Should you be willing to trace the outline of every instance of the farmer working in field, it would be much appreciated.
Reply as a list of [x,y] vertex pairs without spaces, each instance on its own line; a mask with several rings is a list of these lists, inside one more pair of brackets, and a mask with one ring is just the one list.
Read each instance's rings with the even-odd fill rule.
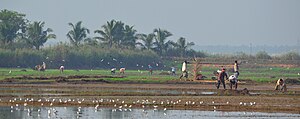
[[219,73],[218,77],[217,88],[218,90],[221,82],[222,83],[224,88],[225,89],[226,89],[225,82],[225,76],[227,80],[228,78],[228,74],[227,76],[226,69],[224,68],[221,69],[223,70]]
[[43,62],[41,67],[42,67],[43,70],[46,70],[46,64],[47,63]]
[[152,67],[149,63],[148,67],[149,69],[149,74],[152,75],[153,73]]
[[111,74],[115,74],[116,70],[116,68],[112,68],[111,70]]
[[125,74],[125,68],[120,68],[120,74]]
[[229,75],[230,88],[231,90],[233,85],[234,86],[236,91],[237,89],[238,83],[237,79],[235,75],[231,75],[230,77]]
[[278,79],[275,87],[275,90],[279,90],[283,92],[287,91],[287,88],[285,83],[283,79],[279,78],[281,79]]
[[59,69],[61,74],[62,73],[64,72],[64,66],[62,64]]
[[42,65],[37,65],[35,66],[35,70],[41,71],[45,71],[46,67],[46,63],[44,62],[43,61]]
[[182,73],[180,77],[180,81],[182,77],[185,77],[186,78],[185,81],[188,79],[187,64],[188,62],[185,60],[182,65]]
[[235,60],[234,66],[234,70],[235,76],[237,79],[239,75],[239,65],[237,61],[238,60]]
[[175,67],[171,67],[171,75],[176,75],[176,68]]

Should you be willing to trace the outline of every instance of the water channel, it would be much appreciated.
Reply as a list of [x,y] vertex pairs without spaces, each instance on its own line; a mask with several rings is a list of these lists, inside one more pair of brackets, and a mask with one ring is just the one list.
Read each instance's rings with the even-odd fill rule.
[[255,118],[262,119],[269,118],[278,119],[276,118],[285,119],[300,119],[300,114],[280,113],[251,112],[227,112],[211,110],[211,111],[187,110],[178,110],[150,109],[129,109],[99,108],[95,109],[94,107],[29,107],[25,107],[21,106],[17,107],[2,106],[0,109],[0,118],[3,119],[191,119],[195,118],[210,119],[216,118],[220,119],[224,118],[228,119],[235,118]]

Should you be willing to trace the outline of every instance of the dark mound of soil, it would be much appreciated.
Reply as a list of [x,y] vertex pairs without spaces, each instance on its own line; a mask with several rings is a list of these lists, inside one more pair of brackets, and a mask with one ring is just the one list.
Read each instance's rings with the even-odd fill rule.
[[238,79],[238,81],[242,81],[248,83],[246,84],[251,84],[256,83],[256,81],[249,79]]
[[17,82],[17,80],[16,79],[8,78],[1,81],[2,82],[9,82],[9,83],[13,82]]
[[289,78],[285,80],[285,83],[288,84],[300,84],[300,79],[289,79]]
[[58,80],[65,79],[75,79],[90,78],[123,78],[126,76],[113,76],[97,75],[93,76],[85,75],[80,75],[64,76],[49,76],[51,77],[39,76],[35,77],[33,76],[29,76],[23,75],[25,76],[17,77],[5,78],[6,80],[17,79],[21,79],[36,80],[44,80],[53,79],[57,80],[58,78]]
[[227,96],[233,96],[246,95],[250,95],[249,90],[246,88],[242,89],[244,90],[229,90],[231,89],[224,90],[220,90],[218,94],[218,95],[222,96],[226,95]]
[[[96,82],[107,83],[111,83],[101,78],[123,78],[126,76],[114,76],[96,75],[81,75],[63,76],[52,76],[48,77],[42,76],[29,76],[23,75],[25,76],[16,77],[6,78],[0,82],[5,83],[34,83],[32,82],[27,82],[24,80],[55,80],[55,82],[60,83],[91,83]],[[99,80],[89,79],[91,78],[96,78]],[[80,80],[70,80],[72,79],[82,79]],[[34,82],[37,83],[46,83],[44,82]]]
[[63,77],[55,79],[56,82],[60,83],[64,82],[68,82],[69,80]]
[[170,75],[170,73],[168,72],[160,72],[159,75]]

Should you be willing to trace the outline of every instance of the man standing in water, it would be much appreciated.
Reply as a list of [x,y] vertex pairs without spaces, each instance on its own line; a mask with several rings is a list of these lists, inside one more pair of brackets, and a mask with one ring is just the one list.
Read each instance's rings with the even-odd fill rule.
[[220,86],[220,82],[221,84],[222,82],[224,89],[226,89],[225,82],[225,76],[227,80],[228,78],[228,74],[227,76],[226,69],[224,68],[221,69],[223,70],[219,73],[218,77],[217,88],[218,90]]
[[187,61],[185,60],[182,65],[182,73],[180,77],[180,81],[182,77],[185,77],[186,78],[185,81],[188,79],[187,64]]

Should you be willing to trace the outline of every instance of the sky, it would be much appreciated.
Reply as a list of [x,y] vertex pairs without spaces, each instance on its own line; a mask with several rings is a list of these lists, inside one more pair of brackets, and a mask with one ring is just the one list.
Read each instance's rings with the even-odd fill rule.
[[299,45],[300,39],[300,0],[0,0],[0,9],[6,9],[16,11],[20,13],[26,14],[26,18],[31,21],[45,21],[46,28],[52,28],[57,36],[57,40],[49,40],[48,43],[56,43],[60,41],[68,41],[66,34],[72,28],[67,24],[70,22],[74,24],[79,21],[83,21],[82,25],[91,31],[90,37],[99,36],[92,31],[99,29],[108,21],[113,19],[124,22],[126,24],[132,26],[140,33],[152,33],[155,28],[165,29],[174,35],[166,39],[175,41],[181,37],[185,37],[187,41],[193,42],[197,45],[231,45],[235,46],[244,45],[261,45],[272,46],[289,45],[287,46]]

